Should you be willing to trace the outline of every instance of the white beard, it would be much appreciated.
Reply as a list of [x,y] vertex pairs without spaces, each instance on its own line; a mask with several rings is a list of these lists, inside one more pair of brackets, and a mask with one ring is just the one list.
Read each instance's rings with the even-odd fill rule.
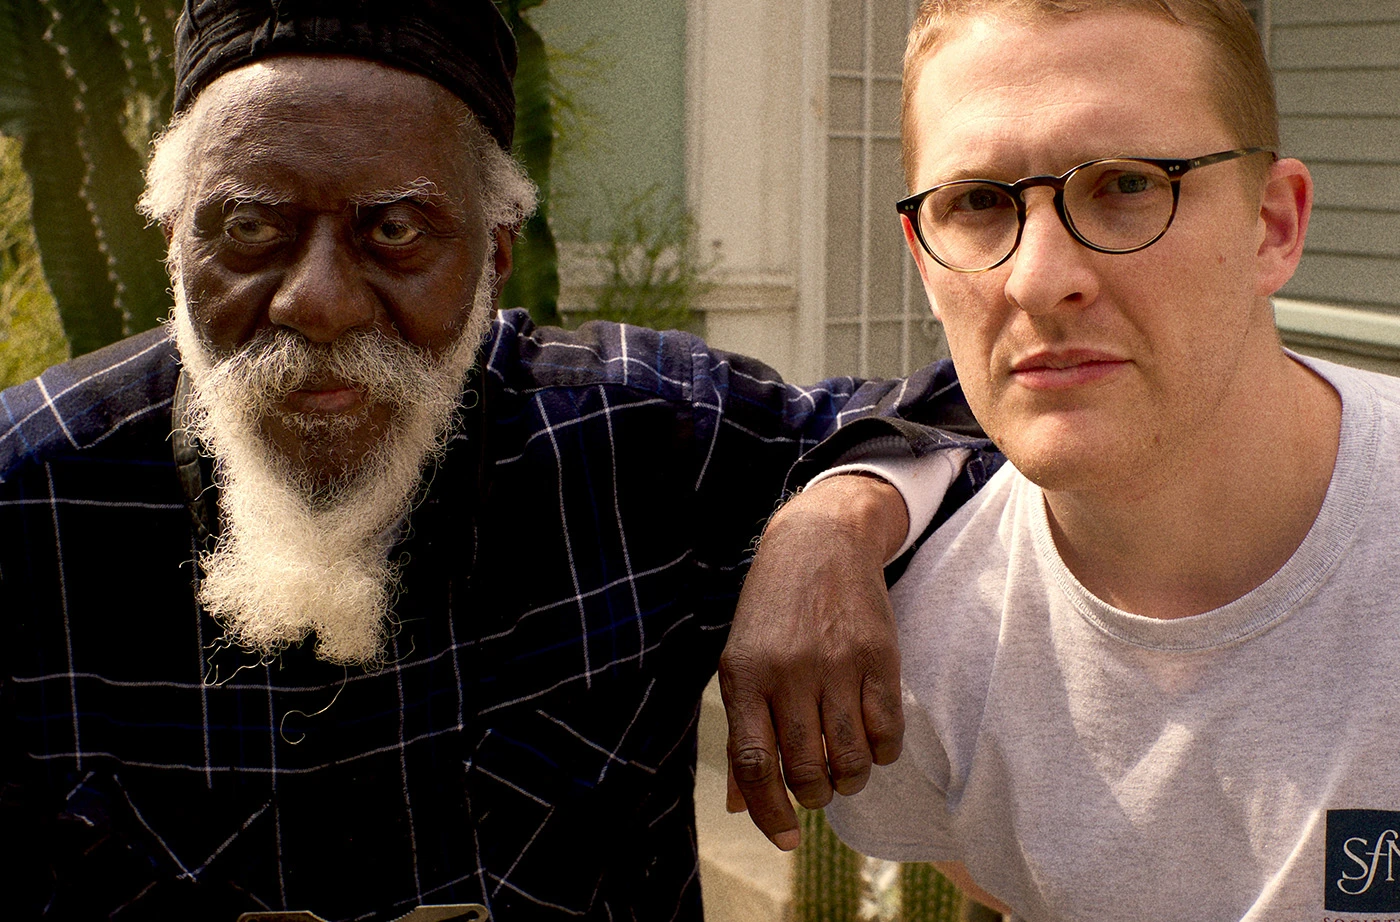
[[[185,426],[214,455],[220,491],[221,536],[214,551],[202,555],[198,601],[225,629],[223,642],[249,649],[267,659],[316,633],[316,656],[332,663],[374,667],[383,663],[398,586],[397,568],[387,555],[420,488],[425,467],[439,457],[455,425],[463,384],[490,323],[494,278],[492,254],[488,254],[469,317],[457,342],[437,361],[416,348],[373,332],[348,334],[330,345],[313,344],[289,329],[259,337],[230,357],[215,356],[195,331],[187,301],[176,270],[174,328],[181,359],[192,386]],[[334,368],[335,379],[364,389],[366,405],[387,404],[392,408],[387,434],[355,467],[326,484],[297,470],[268,441],[259,427],[279,399],[318,376],[314,369]],[[282,414],[283,426],[320,441],[355,426],[356,418]]]

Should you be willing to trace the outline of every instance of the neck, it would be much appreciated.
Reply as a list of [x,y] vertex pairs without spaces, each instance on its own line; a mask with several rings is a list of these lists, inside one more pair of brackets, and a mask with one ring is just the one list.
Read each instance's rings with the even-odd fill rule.
[[1239,598],[1271,577],[1298,548],[1319,513],[1331,478],[1340,436],[1341,400],[1328,383],[1278,351],[1277,360],[1249,378],[1248,391],[1231,397],[1232,411],[1218,414],[1218,431],[1208,431],[1141,478],[1108,490],[1046,491],[1047,515],[1061,557],[1080,582],[1103,601],[1134,614],[1173,619],[1212,610]]

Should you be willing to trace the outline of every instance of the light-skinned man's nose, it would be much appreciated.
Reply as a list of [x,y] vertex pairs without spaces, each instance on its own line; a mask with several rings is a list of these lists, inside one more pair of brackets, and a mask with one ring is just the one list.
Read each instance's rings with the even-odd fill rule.
[[353,240],[347,240],[343,231],[328,221],[317,221],[303,233],[293,259],[288,266],[269,305],[269,320],[276,325],[296,330],[310,341],[330,343],[354,327],[371,327],[376,321],[377,298],[358,266]]
[[1008,262],[1009,272],[1005,285],[1005,293],[1009,302],[1019,309],[1033,315],[1068,307],[1083,307],[1093,302],[1098,295],[1098,280],[1092,268],[1094,253],[1074,239],[1060,219],[1053,202],[1053,191],[1048,188],[1037,188],[1026,191],[1026,219],[1018,247]]

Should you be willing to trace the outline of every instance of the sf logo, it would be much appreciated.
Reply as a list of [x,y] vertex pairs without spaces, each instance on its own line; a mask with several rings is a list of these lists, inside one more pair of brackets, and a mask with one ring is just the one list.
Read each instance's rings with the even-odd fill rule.
[[1400,857],[1400,835],[1393,829],[1385,829],[1377,838],[1374,846],[1367,852],[1369,845],[1367,839],[1357,836],[1350,837],[1343,843],[1343,852],[1360,869],[1355,875],[1344,873],[1336,882],[1337,888],[1349,895],[1359,895],[1368,892],[1376,880],[1378,870],[1383,861],[1386,869],[1385,881],[1393,883],[1395,858]]

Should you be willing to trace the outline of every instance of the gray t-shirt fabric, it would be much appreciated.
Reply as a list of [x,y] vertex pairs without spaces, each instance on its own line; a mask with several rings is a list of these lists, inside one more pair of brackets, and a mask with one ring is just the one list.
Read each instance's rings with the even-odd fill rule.
[[834,800],[826,814],[842,839],[866,854],[898,861],[962,861],[979,884],[1028,920],[1330,920],[1339,912],[1362,912],[1369,919],[1400,917],[1400,380],[1306,359],[1342,395],[1343,411],[1338,457],[1321,512],[1300,547],[1275,575],[1237,601],[1194,617],[1163,621],[1114,609],[1088,592],[1065,567],[1050,535],[1042,491],[1009,465],[925,543],[891,593],[900,633],[907,728],[903,756],[893,765],[876,769],[862,794]]

